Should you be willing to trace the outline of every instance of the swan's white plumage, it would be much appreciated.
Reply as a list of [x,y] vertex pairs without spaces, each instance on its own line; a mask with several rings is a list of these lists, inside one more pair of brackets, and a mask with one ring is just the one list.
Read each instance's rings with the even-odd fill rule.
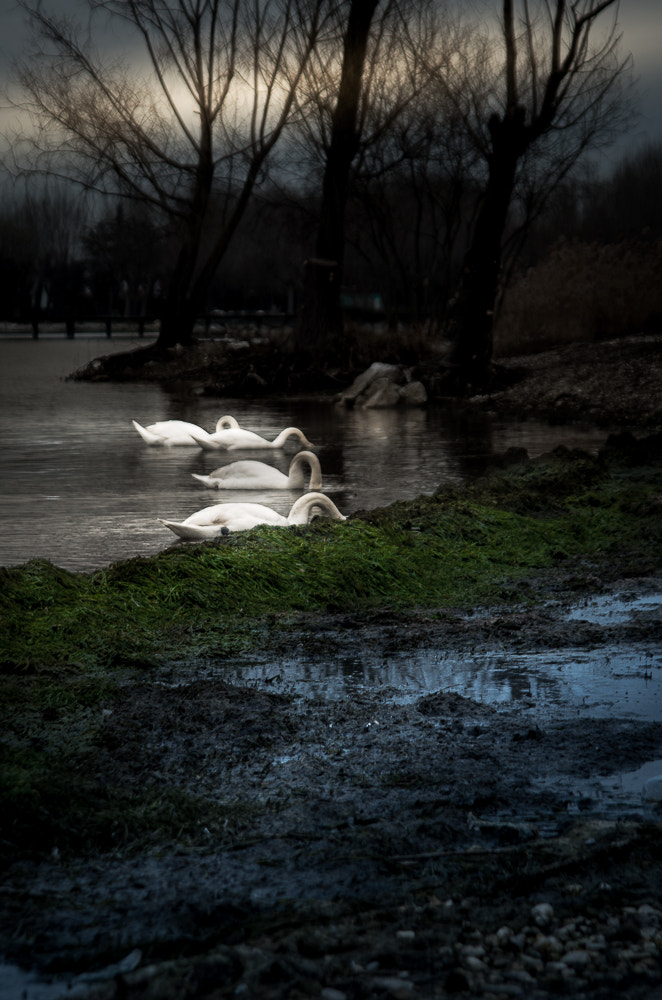
[[[132,424],[146,443],[151,446],[199,446],[199,441],[207,438],[211,435],[203,428],[190,422],[178,420],[171,420],[161,421],[151,424],[146,427],[133,420]],[[239,429],[239,424],[233,416],[225,415],[218,419],[216,426],[216,432],[226,429]]]
[[206,450],[217,450],[221,449],[230,450],[270,448],[282,448],[287,440],[291,437],[296,437],[305,448],[311,449],[315,446],[308,440],[300,429],[293,427],[283,429],[274,440],[270,441],[251,431],[237,427],[227,427],[218,429],[215,433],[197,437],[195,438],[200,447]]
[[265,505],[253,503],[238,503],[230,502],[213,505],[199,510],[182,522],[157,519],[182,539],[196,540],[214,537],[229,531],[241,531],[263,524],[282,526],[307,524],[316,508],[336,520],[346,519],[328,497],[318,492],[306,493],[296,500],[287,516],[282,515]]
[[[308,451],[300,451],[293,457],[287,474],[263,462],[248,460],[234,462],[215,470],[208,475],[191,474],[206,486],[219,489],[297,489],[306,488],[310,490],[319,491],[322,487],[322,479],[320,462],[316,455]],[[308,486],[305,485],[304,469],[307,465],[310,471]]]

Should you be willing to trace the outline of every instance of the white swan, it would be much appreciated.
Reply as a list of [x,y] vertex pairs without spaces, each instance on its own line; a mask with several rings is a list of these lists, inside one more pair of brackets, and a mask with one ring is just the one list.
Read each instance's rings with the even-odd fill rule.
[[[144,427],[133,419],[132,424],[147,444],[153,446],[196,446],[202,440],[210,436],[204,428],[186,421],[176,420],[169,420],[157,422]],[[233,416],[225,415],[218,420],[216,426],[216,432],[226,429],[239,429],[239,424]]]
[[211,434],[204,434],[200,436],[193,435],[197,443],[205,450],[214,450],[223,449],[230,450],[268,448],[272,449],[282,448],[289,437],[296,437],[305,448],[314,448],[313,444],[306,438],[302,431],[294,427],[288,427],[281,431],[274,440],[270,441],[251,431],[237,427],[224,427]]
[[215,537],[233,531],[246,530],[261,524],[276,526],[301,525],[308,523],[316,506],[332,518],[338,520],[346,519],[328,497],[318,491],[303,495],[296,500],[287,516],[282,515],[265,505],[253,503],[223,503],[210,506],[198,511],[181,523],[158,518],[162,524],[181,538],[189,540],[197,540]]
[[[309,451],[301,451],[294,456],[289,467],[289,475],[265,463],[251,460],[238,461],[219,468],[208,475],[192,474],[194,478],[209,487],[220,489],[296,489],[305,488],[318,491],[322,488],[321,466],[318,457]],[[307,465],[310,470],[310,478],[307,488],[305,484],[304,469]]]

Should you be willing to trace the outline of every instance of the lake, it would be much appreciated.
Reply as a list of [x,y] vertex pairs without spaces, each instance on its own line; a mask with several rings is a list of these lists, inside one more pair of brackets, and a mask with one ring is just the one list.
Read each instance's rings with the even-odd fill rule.
[[350,410],[329,403],[220,399],[179,394],[154,385],[89,383],[64,380],[69,373],[98,356],[137,345],[136,338],[78,334],[74,340],[44,334],[38,341],[25,336],[3,334],[0,340],[0,526],[0,565],[11,567],[38,556],[70,570],[90,571],[129,557],[151,555],[179,542],[156,518],[181,520],[202,507],[230,499],[265,503],[286,515],[298,493],[294,491],[219,491],[207,489],[193,478],[192,473],[207,474],[222,464],[248,457],[270,462],[286,473],[295,447],[292,442],[284,451],[213,453],[192,448],[148,448],[131,425],[132,418],[143,424],[168,419],[185,419],[213,431],[218,417],[226,413],[271,441],[284,426],[297,425],[315,445],[322,467],[324,490],[345,514],[432,492],[442,484],[467,482],[484,472],[490,456],[512,446],[525,447],[532,457],[561,444],[596,451],[607,439],[604,429],[513,421],[436,406],[424,409]]

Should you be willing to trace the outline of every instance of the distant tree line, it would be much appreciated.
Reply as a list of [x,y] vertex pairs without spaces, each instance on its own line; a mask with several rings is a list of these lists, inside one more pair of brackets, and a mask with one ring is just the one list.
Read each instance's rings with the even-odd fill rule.
[[583,186],[578,171],[587,151],[605,144],[626,125],[630,60],[618,55],[617,0],[507,0],[468,7],[441,0],[171,0],[90,0],[91,25],[105,16],[125,27],[143,52],[123,61],[94,46],[94,30],[23,2],[33,27],[34,50],[17,64],[18,102],[32,124],[13,141],[11,169],[30,181],[0,217],[0,251],[6,262],[0,290],[0,314],[24,318],[32,312],[158,316],[160,349],[190,341],[196,317],[209,308],[296,310],[295,341],[300,353],[332,349],[343,337],[343,304],[380,301],[386,323],[424,324],[451,337],[459,391],[488,379],[495,314],[515,262],[540,253],[560,233],[606,219],[609,184],[632,190],[625,173],[643,171],[646,158],[659,158],[659,149],[640,154],[609,179]]
[[[0,319],[28,323],[36,310],[42,319],[63,319],[72,308],[79,317],[140,315],[159,319],[165,282],[174,250],[171,237],[158,228],[147,206],[102,205],[95,220],[89,221],[91,210],[71,191],[50,184],[37,195],[16,188],[0,205]],[[403,174],[379,185],[379,197],[358,187],[347,204],[344,288],[347,313],[395,326],[400,323],[422,324],[443,318],[468,224],[464,214],[472,203],[468,191],[462,196],[440,178],[420,185]],[[644,144],[600,176],[578,173],[558,187],[541,213],[530,222],[513,258],[512,272],[515,276],[543,262],[560,241],[590,244],[639,244],[642,253],[662,237],[662,144]],[[282,185],[264,188],[249,208],[228,255],[213,278],[202,310],[296,312],[302,297],[302,262],[313,251],[316,213],[315,191]]]

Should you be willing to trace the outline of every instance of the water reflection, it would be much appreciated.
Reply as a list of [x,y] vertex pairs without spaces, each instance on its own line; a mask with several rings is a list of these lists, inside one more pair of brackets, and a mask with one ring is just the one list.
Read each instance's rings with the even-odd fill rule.
[[[589,428],[553,427],[537,422],[516,423],[496,420],[487,413],[474,414],[437,407],[420,410],[348,410],[328,404],[220,399],[178,394],[153,385],[75,383],[61,378],[101,353],[127,349],[127,341],[79,336],[74,339],[0,340],[0,527],[0,565],[14,565],[39,556],[66,568],[86,571],[135,555],[151,555],[172,544],[170,534],[157,521],[158,516],[180,521],[199,508],[224,500],[247,500],[246,492],[209,490],[193,479],[191,472],[207,474],[220,465],[246,457],[267,461],[287,473],[294,445],[282,451],[221,453],[182,448],[149,448],[130,425],[133,418],[146,425],[160,419],[184,419],[212,430],[222,413],[231,413],[245,426],[272,440],[285,425],[300,426],[315,444],[323,468],[324,489],[345,514],[432,492],[441,484],[467,481],[484,472],[489,456],[517,444],[535,455],[561,444],[595,450],[604,442],[606,432]],[[249,498],[287,514],[297,494],[291,491],[252,491]]]
[[491,705],[516,706],[525,714],[558,718],[558,713],[592,718],[626,716],[655,721],[662,721],[662,658],[658,657],[654,664],[648,649],[634,645],[626,647],[620,645],[587,651],[571,649],[512,655],[449,656],[442,651],[427,648],[385,655],[363,648],[359,655],[311,659],[302,654],[263,662],[259,657],[228,671],[227,664],[222,669],[224,678],[236,683],[247,684],[256,682],[299,695],[339,699],[382,690],[385,701],[410,702],[435,691],[458,693],[477,702]]

